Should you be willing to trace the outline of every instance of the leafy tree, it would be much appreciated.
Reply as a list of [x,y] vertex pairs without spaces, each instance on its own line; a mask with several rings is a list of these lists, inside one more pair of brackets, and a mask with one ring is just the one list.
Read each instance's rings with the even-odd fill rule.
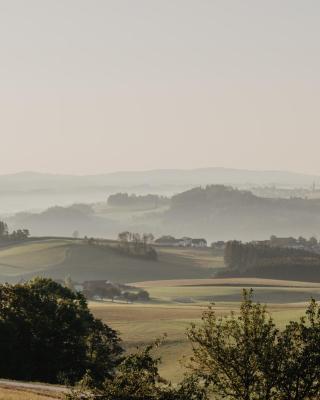
[[152,356],[151,351],[159,344],[158,341],[155,345],[151,345],[142,350],[140,350],[133,354],[127,356],[119,366],[114,377],[106,380],[100,387],[93,385],[90,377],[84,380],[82,387],[68,396],[69,400],[138,400],[206,400],[207,398],[205,389],[199,385],[198,381],[192,377],[188,377],[181,382],[181,384],[175,387],[165,381],[159,374],[158,367],[160,359]]
[[252,291],[244,291],[244,299],[240,309],[240,315],[236,316],[233,312],[229,317],[218,317],[212,307],[204,313],[202,326],[196,328],[194,324],[187,334],[193,346],[193,354],[190,367],[199,378],[203,379],[213,393],[220,399],[249,400],[265,400],[276,399],[275,395],[274,384],[278,362],[278,357],[275,345],[278,332],[272,320],[267,314],[265,307],[252,301]]
[[308,400],[320,398],[320,350],[319,346],[320,340],[320,309],[318,304],[313,299],[305,312],[307,314],[298,321],[291,321],[280,335],[277,348],[280,361],[280,366],[278,371],[276,383],[279,395],[278,400]]
[[148,292],[145,290],[139,290],[139,292],[137,294],[137,299],[141,301],[148,301],[150,300],[150,296]]
[[112,375],[122,351],[116,332],[109,327],[93,317],[82,294],[74,292],[49,279],[37,278],[24,284],[10,285],[0,285],[0,374],[2,378],[39,381],[55,383],[65,380],[73,384],[84,376],[86,371],[90,371],[94,379],[99,380]]
[[6,237],[8,234],[8,226],[5,222],[1,221],[0,222],[0,238]]
[[112,285],[108,285],[110,286],[106,287],[106,291],[105,295],[107,299],[108,298],[112,300],[113,303],[114,299],[114,298],[121,295],[121,290],[117,287]]
[[310,238],[308,242],[310,246],[317,246],[318,242],[317,238],[313,236],[311,237]]

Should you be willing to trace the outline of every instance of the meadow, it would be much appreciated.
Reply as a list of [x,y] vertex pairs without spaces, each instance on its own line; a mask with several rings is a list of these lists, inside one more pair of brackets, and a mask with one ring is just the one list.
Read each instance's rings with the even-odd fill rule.
[[320,284],[299,282],[268,280],[259,279],[237,280],[227,279],[188,280],[141,282],[137,284],[149,291],[153,302],[146,304],[122,304],[102,302],[91,302],[90,306],[94,314],[110,325],[119,332],[127,351],[133,351],[137,348],[150,343],[166,334],[162,345],[156,352],[162,359],[160,370],[164,377],[175,382],[181,379],[185,371],[185,361],[191,353],[191,348],[186,336],[186,331],[192,323],[200,324],[202,314],[211,302],[215,302],[215,309],[218,315],[226,315],[232,310],[237,312],[241,298],[242,287],[253,288],[255,299],[268,304],[268,309],[277,324],[281,328],[290,320],[295,320],[302,316],[308,301],[312,297],[320,298]]
[[131,284],[147,290],[151,298],[151,302],[130,304],[105,302],[89,302],[93,313],[118,331],[127,350],[132,351],[138,346],[143,346],[166,334],[163,345],[156,352],[163,358],[160,370],[163,376],[175,382],[181,378],[185,370],[179,360],[190,354],[191,350],[185,334],[191,323],[200,323],[202,314],[210,303],[214,303],[218,314],[222,315],[238,309],[242,288],[254,288],[254,299],[266,304],[276,322],[280,327],[290,320],[299,318],[303,313],[308,300],[312,297],[320,300],[320,284],[267,279],[247,278],[214,279],[214,272],[224,267],[222,255],[209,249],[163,248],[157,247],[158,261],[143,260],[121,254],[112,248],[112,243],[104,246],[90,245],[84,241],[60,238],[38,238],[19,244],[5,246],[0,248],[0,277],[2,281],[18,282],[21,278],[26,279],[38,275],[61,279],[69,276],[75,281],[81,282],[85,280],[103,279]]
[[68,275],[74,280],[80,282],[87,280],[105,279],[123,283],[155,279],[202,278],[208,278],[213,276],[215,270],[223,265],[223,258],[214,254],[210,249],[185,251],[181,248],[171,249],[157,248],[158,256],[158,261],[137,259],[117,252],[112,248],[112,242],[100,246],[96,245],[91,245],[81,240],[52,238],[46,239],[30,240],[26,242],[0,247],[0,280],[4,281],[15,282],[38,275],[51,277],[57,279],[63,279]]

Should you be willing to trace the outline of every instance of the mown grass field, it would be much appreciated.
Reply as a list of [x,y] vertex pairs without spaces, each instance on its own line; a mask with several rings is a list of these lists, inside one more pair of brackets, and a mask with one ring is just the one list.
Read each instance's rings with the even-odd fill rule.
[[214,286],[212,280],[202,280],[202,286],[198,280],[183,281],[184,286],[176,286],[180,280],[172,282],[168,281],[139,284],[148,290],[152,298],[152,304],[117,304],[98,302],[91,302],[90,306],[95,315],[103,320],[119,332],[125,346],[130,351],[134,351],[135,347],[143,346],[166,334],[167,336],[163,344],[157,352],[162,358],[161,372],[165,378],[177,381],[182,377],[185,370],[180,361],[184,356],[188,357],[191,353],[191,348],[186,336],[186,331],[192,323],[200,324],[202,314],[207,308],[211,301],[215,301],[216,312],[220,315],[227,315],[232,309],[237,313],[242,290],[241,286],[253,288],[256,298],[263,303],[268,303],[268,309],[277,324],[281,328],[290,320],[295,320],[302,316],[308,301],[313,295],[320,299],[320,284],[297,282],[262,280],[235,281],[232,286],[232,279],[218,281],[218,285]]
[[23,278],[29,278],[36,275],[48,276],[58,279],[63,279],[69,275],[73,280],[81,282],[85,280],[107,279],[116,282],[124,282],[144,281],[153,279],[206,278],[213,276],[215,270],[222,266],[222,256],[218,257],[212,253],[210,249],[205,249],[200,253],[197,249],[187,252],[179,248],[172,250],[158,248],[158,261],[154,261],[136,258],[120,254],[111,247],[107,246],[93,246],[79,240],[54,239],[31,241],[6,247],[0,247],[0,280],[17,281]]
[[[162,362],[160,370],[164,377],[173,381],[178,381],[182,377],[185,370],[183,366],[180,362],[184,356],[188,357],[191,353],[190,345],[185,334],[191,323],[199,324],[202,313],[205,309],[204,306],[195,307],[189,306],[177,306],[179,307],[153,305],[148,307],[135,305],[102,305],[92,304],[91,307],[95,315],[103,320],[119,332],[125,347],[128,351],[133,351],[137,348],[150,343],[166,334],[167,336],[163,344],[156,353],[162,357]],[[281,327],[290,320],[299,318],[304,313],[304,305],[297,304],[293,305],[273,305],[270,311],[277,324]],[[225,304],[217,307],[217,311],[220,315],[229,313],[231,309],[237,310],[238,304],[229,305]]]
[[67,253],[72,243],[71,241],[65,240],[43,240],[45,241],[33,242],[27,242],[15,245],[0,248],[0,271],[1,275],[16,276],[26,273],[30,273],[44,270],[61,263],[66,259]]

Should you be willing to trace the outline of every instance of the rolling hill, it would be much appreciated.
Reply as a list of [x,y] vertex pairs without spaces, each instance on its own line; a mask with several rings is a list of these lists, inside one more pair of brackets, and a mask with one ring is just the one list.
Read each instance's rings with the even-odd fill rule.
[[318,233],[320,220],[320,200],[299,198],[279,199],[264,198],[256,196],[251,192],[237,189],[222,185],[211,185],[204,187],[197,187],[176,195],[172,197],[170,208],[163,215],[163,224],[171,234],[179,236],[189,232],[194,236],[205,237],[211,240],[229,240],[233,238],[245,241],[265,239],[273,235],[281,237],[296,236],[304,236],[309,237]]
[[158,251],[158,261],[154,261],[139,259],[119,254],[110,246],[102,246],[90,245],[80,240],[50,238],[33,240],[20,244],[0,248],[0,281],[16,282],[22,279],[27,279],[37,275],[51,277],[55,279],[63,279],[69,275],[73,280],[81,282],[87,280],[104,279],[123,283],[158,279],[199,278],[205,278],[212,277],[214,269],[221,267],[222,259],[212,255],[209,249],[203,252],[202,257],[194,253],[190,253],[177,249],[173,252],[165,249]]

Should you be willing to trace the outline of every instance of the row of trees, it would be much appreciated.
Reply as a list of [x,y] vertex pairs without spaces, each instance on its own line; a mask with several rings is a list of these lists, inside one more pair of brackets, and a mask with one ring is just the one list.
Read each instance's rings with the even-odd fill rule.
[[306,250],[283,247],[273,247],[271,246],[258,244],[253,242],[249,243],[243,243],[239,241],[229,241],[226,245],[224,255],[224,261],[226,266],[234,270],[242,271],[246,271],[252,268],[270,267],[274,265],[281,265],[320,266],[320,256],[317,254]]
[[4,241],[5,240],[23,240],[27,239],[30,235],[30,233],[28,229],[22,229],[14,230],[14,231],[10,233],[8,227],[8,226],[4,221],[0,221],[0,240]]
[[138,256],[154,260],[157,260],[157,253],[152,244],[154,240],[154,237],[152,233],[145,233],[141,234],[137,233],[133,233],[128,231],[123,232],[119,233],[118,238],[119,246],[118,248],[124,253],[130,255]]
[[143,301],[149,301],[150,297],[148,292],[144,290],[139,290],[135,288],[132,288],[126,285],[115,284],[103,281],[98,282],[95,281],[91,282],[84,282],[84,288],[83,293],[87,299],[93,299],[98,296],[101,299],[108,299],[112,300],[112,302],[116,299],[120,300],[124,300],[128,302]]
[[128,193],[115,193],[117,194],[110,195],[108,199],[108,205],[112,207],[123,207],[140,209],[153,208],[157,208],[164,205],[169,204],[170,200],[169,198],[157,195],[148,194],[146,195],[137,195],[133,194],[129,195]]

